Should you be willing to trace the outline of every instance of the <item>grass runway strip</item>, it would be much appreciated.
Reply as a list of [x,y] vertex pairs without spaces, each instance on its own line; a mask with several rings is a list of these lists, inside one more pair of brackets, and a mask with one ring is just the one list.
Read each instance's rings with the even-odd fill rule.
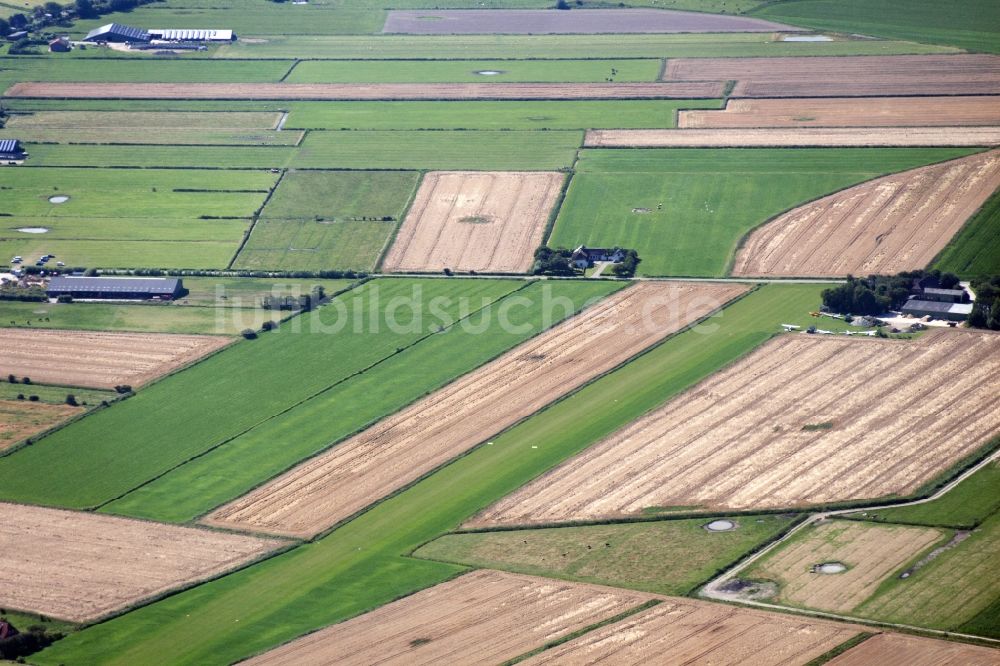
[[203,522],[210,525],[302,537],[312,537],[478,445],[483,439],[501,431],[707,314],[746,291],[747,286],[735,284],[646,283],[621,291],[431,395],[209,515]]
[[22,505],[0,503],[0,539],[4,544],[0,557],[0,567],[14,584],[4,585],[0,592],[0,602],[3,606],[77,622],[90,622],[176,588],[188,585],[249,563],[284,545],[281,541],[220,532]]
[[994,146],[1000,144],[1000,126],[985,127],[942,127],[816,128],[808,127],[786,128],[641,130],[591,130],[587,132],[585,146],[595,148],[662,148],[705,147],[712,148],[741,147],[886,147],[907,146],[911,147]]

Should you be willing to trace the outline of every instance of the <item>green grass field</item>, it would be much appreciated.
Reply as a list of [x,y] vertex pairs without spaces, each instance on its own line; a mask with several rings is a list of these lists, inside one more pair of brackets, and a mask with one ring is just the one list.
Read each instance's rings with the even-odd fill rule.
[[816,29],[851,33],[858,32],[882,37],[958,47],[975,51],[1000,53],[1000,43],[997,39],[997,28],[1000,24],[1000,6],[990,0],[961,0],[948,6],[944,12],[940,3],[933,0],[792,0],[767,4],[750,13],[757,17],[786,22]]
[[250,170],[277,168],[288,166],[297,149],[289,146],[173,146],[157,145],[153,146],[69,145],[29,144],[31,167],[145,167],[165,168],[176,167],[198,169],[205,171],[212,170],[211,174],[201,173],[202,178],[214,178],[216,171],[231,169]]
[[934,267],[968,278],[1000,274],[1000,234],[1000,191],[997,191],[988,199],[980,210],[970,219],[959,233],[945,248],[934,263]]
[[22,394],[26,396],[33,395],[38,396],[40,402],[51,404],[64,404],[69,393],[73,394],[81,405],[96,406],[103,400],[110,400],[118,396],[115,392],[90,389],[72,388],[50,385],[38,384],[8,383],[6,375],[0,382],[0,400],[16,400],[17,396]]
[[[280,414],[206,454],[104,507],[102,511],[175,522],[188,521],[242,494],[299,461],[322,450],[386,416],[518,344],[541,329],[543,285],[535,284],[516,292],[533,300],[533,305],[513,316],[512,324],[530,324],[526,330],[515,333],[502,328],[494,317],[496,310],[471,317],[470,323],[486,325],[485,333],[459,326],[443,334],[432,335],[359,375],[350,378],[297,406],[293,411]],[[620,288],[621,284],[576,282],[555,285],[553,294],[571,297],[576,307]]]
[[583,138],[580,131],[521,132],[493,131],[328,131],[310,133],[292,157],[291,166],[300,168],[449,169],[496,170],[548,170],[571,167]]
[[[495,438],[493,447],[482,447],[386,501],[321,540],[249,568],[173,596],[69,637],[32,658],[39,665],[99,661],[124,664],[145,662],[168,650],[176,663],[231,662],[442,581],[462,570],[459,566],[408,558],[403,555],[452,529],[469,516],[757,346],[769,337],[783,319],[819,304],[819,287],[812,285],[767,285],[726,309],[711,332],[704,327],[677,335],[656,349]],[[178,645],[177,632],[184,631],[186,640]]]
[[353,269],[367,271],[373,269],[397,227],[419,181],[419,173],[402,171],[369,172],[315,171],[291,171],[285,176],[264,209],[249,238],[234,264],[236,268],[256,269],[263,268],[290,270]]
[[188,296],[168,304],[145,304],[76,302],[71,304],[0,301],[0,326],[71,329],[179,333],[222,334],[235,335],[247,328],[258,328],[266,321],[277,321],[292,313],[260,308],[261,299],[265,294],[286,295],[308,294],[314,285],[322,285],[329,296],[348,287],[351,281],[317,279],[303,280],[236,278],[199,278],[185,277],[182,282],[190,291]]
[[239,111],[206,113],[194,111],[129,111],[41,110],[31,113],[11,116],[6,123],[6,129],[28,130],[33,129],[140,129],[144,130],[157,129],[207,130],[212,129],[275,129],[282,114],[274,111]]
[[203,129],[130,129],[81,128],[77,129],[59,128],[37,128],[27,129],[13,128],[0,130],[0,139],[14,138],[31,143],[108,144],[188,145],[217,145],[286,146],[295,145],[304,137],[302,132],[287,131],[224,129],[209,130]]
[[717,109],[722,107],[722,100],[621,100],[547,101],[450,101],[416,102],[294,102],[289,105],[290,113],[286,128],[325,129],[541,129],[641,128],[674,128],[676,123],[677,110],[699,108]]
[[[278,416],[436,333],[438,325],[448,326],[464,314],[462,309],[481,307],[525,285],[514,280],[385,280],[372,282],[253,341],[242,342],[140,392],[137,396],[51,436],[0,465],[0,491],[5,497],[80,508],[104,503],[216,446],[267,424],[283,423]],[[397,376],[373,388],[391,402],[409,394],[409,402],[423,391],[414,382],[400,382]],[[518,339],[498,334],[484,336],[461,354],[450,351],[464,362],[499,338],[511,345]],[[620,286],[567,283],[559,288],[571,296],[605,293]],[[86,473],[90,481],[84,485],[70,483],[65,479]],[[421,376],[432,376],[419,361],[410,367]],[[371,403],[372,390],[355,395],[366,404]],[[86,455],[66,456],[70,448]],[[484,362],[494,354],[487,354],[472,365]],[[234,469],[223,469],[225,476],[237,474]],[[45,468],[44,476],[30,471]],[[420,310],[405,309],[408,302]]]
[[793,517],[768,515],[764,516],[739,516],[737,529],[729,532],[709,532],[703,527],[711,519],[655,521],[639,523],[473,533],[446,535],[416,550],[413,556],[479,568],[488,568],[641,590],[661,594],[680,596],[688,594],[753,549],[771,540],[791,525]]
[[[942,553],[904,581],[894,577],[884,582],[873,596],[858,609],[859,615],[879,620],[946,630],[960,630],[965,623],[976,621],[977,616],[992,609],[993,619],[997,618],[996,609],[1000,601],[1000,579],[995,574],[1000,561],[1000,514],[994,513],[965,540]],[[1000,626],[993,622],[991,626],[978,627],[983,635],[1000,638]]]
[[870,521],[949,527],[961,529],[973,529],[1000,509],[1000,464],[994,462],[981,469],[940,498],[928,503],[905,507],[882,509],[864,516],[852,513],[851,517]]
[[619,35],[587,35],[585,39],[572,35],[357,36],[305,35],[280,35],[271,30],[265,43],[251,43],[243,40],[221,46],[213,52],[216,57],[229,59],[258,58],[364,59],[369,60],[392,59],[538,59],[728,57],[830,55],[880,55],[955,52],[956,48],[901,41],[854,40],[809,43],[774,41],[770,33],[640,34],[630,35],[625,40]]
[[[65,57],[5,57],[0,80],[8,85],[18,81],[59,81],[184,83],[193,82],[277,82],[291,69],[292,60],[273,60],[250,62],[182,58],[165,60],[147,56],[121,57],[96,61],[92,58],[73,56]],[[104,25],[108,20],[101,18],[97,25]],[[100,49],[91,46],[90,51],[97,53]],[[123,22],[132,26],[132,17]]]
[[[301,83],[448,82],[603,82],[609,79],[622,82],[645,81],[657,81],[663,62],[658,59],[638,59],[634,60],[463,60],[447,61],[407,60],[383,61],[305,61],[298,64],[285,81],[292,83]],[[488,75],[477,74],[482,71],[497,73]]]
[[548,244],[552,246],[575,247],[581,244],[600,247],[619,246],[636,249],[643,260],[638,269],[643,275],[723,276],[741,238],[750,230],[785,210],[835,191],[884,174],[968,154],[968,149],[607,149],[583,150]]

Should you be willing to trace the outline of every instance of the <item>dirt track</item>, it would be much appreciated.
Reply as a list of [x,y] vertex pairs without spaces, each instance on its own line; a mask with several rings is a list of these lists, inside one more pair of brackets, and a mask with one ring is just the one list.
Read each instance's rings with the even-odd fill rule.
[[[24,400],[0,400],[0,451],[10,447],[23,439],[45,430],[83,411],[83,408],[67,405],[49,404]],[[24,395],[30,395],[32,386],[25,386]]]
[[960,664],[985,666],[1000,664],[1000,650],[941,640],[935,640],[907,635],[891,633],[876,635],[826,663],[830,666],[870,666],[875,663],[884,666],[956,666]]
[[1000,145],[1000,126],[992,127],[824,128],[698,129],[648,130],[590,130],[586,132],[585,147],[830,147],[955,146],[989,146]]
[[414,201],[383,264],[385,272],[439,272],[443,269],[497,273],[522,273],[530,271],[533,261],[533,251],[542,243],[548,216],[558,197],[565,174],[541,172],[432,172],[425,176]]
[[574,317],[561,323],[429,396],[216,511],[203,520],[209,524],[304,537],[311,537],[415,480],[602,373],[609,370],[673,332],[706,315],[746,290],[745,285],[716,283],[663,283],[643,282],[616,293]]
[[233,342],[231,338],[219,336],[48,330],[6,328],[0,330],[0,375],[13,374],[20,378],[26,376],[39,383],[99,388],[111,388],[120,384],[139,386]]
[[770,57],[677,59],[668,60],[663,79],[673,81],[738,80],[732,92],[732,97],[826,97],[916,95],[976,95],[1000,93],[1000,56],[971,54],[953,55],[853,56],[843,57]]
[[972,96],[968,97],[920,97],[910,98],[888,97],[860,100],[853,98],[787,99],[743,99],[729,100],[724,110],[681,110],[678,115],[678,128],[691,129],[801,127],[911,127],[1000,125],[1000,97]]
[[167,591],[232,569],[250,561],[281,545],[278,541],[82,512],[0,503],[0,569],[3,573],[3,584],[0,588],[0,606],[27,611],[77,622],[91,621]]
[[784,213],[751,233],[737,254],[732,272],[736,276],[828,276],[889,274],[926,267],[1000,185],[1000,151],[992,151],[939,164],[903,172],[864,183]]
[[330,626],[242,663],[275,666],[307,664],[329,664],[366,666],[370,664],[500,664],[566,635],[641,605],[652,597],[646,594],[605,587],[566,582],[486,570],[463,575],[453,580],[422,591],[342,623]]
[[552,664],[589,664],[604,663],[617,665],[674,664],[749,664],[765,666],[807,663],[858,634],[860,627],[703,602],[690,599],[667,598],[664,602],[648,610],[594,631],[524,661],[525,665]]
[[467,10],[439,10],[422,9],[411,11],[389,11],[382,33],[413,34],[590,34],[613,33],[665,33],[801,31],[801,28],[749,17],[714,15],[705,13],[652,9],[589,9],[585,11],[571,11],[496,9],[487,12],[479,9]]
[[931,331],[915,342],[788,334],[781,335],[742,360],[615,433],[474,517],[466,526],[533,524],[639,515],[649,507],[689,507],[745,510],[796,506],[909,494],[1000,432],[1000,333],[947,330]]
[[[818,524],[802,537],[797,538],[745,572],[749,578],[777,581],[781,585],[776,602],[838,613],[849,613],[869,598],[883,581],[943,536],[943,532],[934,528],[874,524],[841,520]],[[848,567],[845,572],[834,574],[813,573],[813,565],[838,561]]]
[[724,84],[720,81],[685,82],[658,83],[483,83],[423,84],[419,83],[357,84],[235,83],[89,83],[67,82],[23,82],[14,84],[3,94],[7,97],[101,99],[242,99],[265,100],[355,100],[520,99],[630,99],[653,98],[708,98],[721,97]]

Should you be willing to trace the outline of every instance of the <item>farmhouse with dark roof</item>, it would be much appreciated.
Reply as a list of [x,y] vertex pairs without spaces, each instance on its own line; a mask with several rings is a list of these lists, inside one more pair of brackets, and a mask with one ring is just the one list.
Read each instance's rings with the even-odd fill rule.
[[182,280],[175,278],[137,278],[57,276],[52,278],[46,290],[47,295],[51,298],[67,295],[75,299],[120,299],[125,300],[158,298],[163,299],[174,299],[184,294]]

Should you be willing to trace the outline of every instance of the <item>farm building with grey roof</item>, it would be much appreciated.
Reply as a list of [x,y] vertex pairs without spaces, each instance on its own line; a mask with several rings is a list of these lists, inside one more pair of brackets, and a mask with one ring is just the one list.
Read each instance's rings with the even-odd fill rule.
[[150,34],[145,30],[121,24],[114,23],[110,23],[91,30],[83,40],[86,42],[113,42],[117,43],[148,42],[151,40]]
[[172,299],[181,296],[184,292],[182,281],[176,278],[156,278],[134,277],[122,278],[110,277],[62,276],[57,276],[52,278],[46,290],[48,297],[53,298],[65,295],[80,299],[142,299],[161,298]]

